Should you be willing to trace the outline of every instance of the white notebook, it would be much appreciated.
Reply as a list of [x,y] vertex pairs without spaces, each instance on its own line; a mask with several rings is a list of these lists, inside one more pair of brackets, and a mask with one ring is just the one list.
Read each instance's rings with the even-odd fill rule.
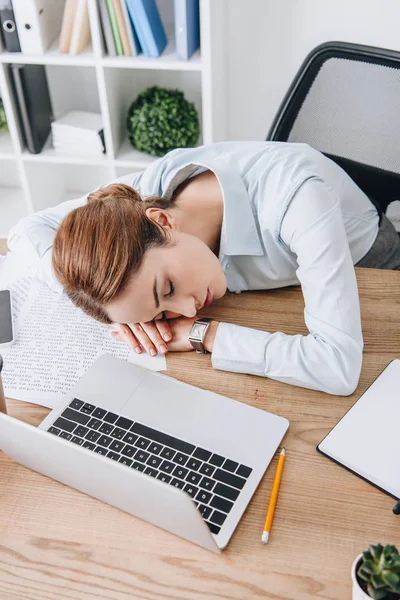
[[320,452],[397,499],[400,498],[400,360],[393,360],[377,378],[353,406],[317,447]]

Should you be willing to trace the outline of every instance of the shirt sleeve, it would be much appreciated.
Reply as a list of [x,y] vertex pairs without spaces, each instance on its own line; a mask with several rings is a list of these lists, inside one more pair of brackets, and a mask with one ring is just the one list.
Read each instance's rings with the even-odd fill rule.
[[314,178],[304,183],[293,199],[284,217],[281,228],[281,239],[297,257],[298,267],[296,273],[302,288],[305,304],[304,316],[309,335],[288,335],[280,332],[270,333],[224,323],[218,326],[212,354],[212,365],[218,369],[260,375],[286,383],[339,395],[350,395],[357,386],[361,369],[363,344],[357,283],[342,215],[338,195],[320,179]]
[[[86,204],[89,193],[76,199],[70,200],[50,208],[32,214],[22,219],[10,231],[7,243],[8,249],[18,255],[30,269],[33,276],[46,283],[52,289],[58,293],[62,293],[62,287],[54,275],[51,260],[53,242],[58,227],[65,216],[75,209]],[[124,183],[134,186],[142,172],[118,178],[114,183]],[[97,190],[104,186],[98,186]]]

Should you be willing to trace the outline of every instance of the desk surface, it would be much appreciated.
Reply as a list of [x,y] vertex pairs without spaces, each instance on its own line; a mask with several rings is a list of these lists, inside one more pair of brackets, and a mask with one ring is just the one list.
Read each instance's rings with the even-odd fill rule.
[[[0,599],[5,600],[202,600],[206,598],[218,600],[282,599],[289,600],[351,600],[350,570],[353,559],[371,543],[400,543],[400,518],[391,514],[394,500],[316,452],[315,446],[335,424],[390,361],[400,357],[400,330],[399,307],[400,273],[357,269],[365,344],[365,355],[360,383],[354,395],[347,397],[335,397],[282,384],[267,379],[212,370],[210,356],[170,354],[167,358],[168,374],[186,382],[212,390],[288,418],[291,424],[284,441],[287,458],[270,541],[266,547],[261,545],[260,538],[276,464],[274,459],[225,551],[219,557],[153,526],[21,466],[0,452]],[[306,331],[303,321],[303,300],[299,287],[262,293],[228,294],[207,312],[215,318],[253,327],[292,334]],[[9,414],[37,426],[49,409],[9,400]]]

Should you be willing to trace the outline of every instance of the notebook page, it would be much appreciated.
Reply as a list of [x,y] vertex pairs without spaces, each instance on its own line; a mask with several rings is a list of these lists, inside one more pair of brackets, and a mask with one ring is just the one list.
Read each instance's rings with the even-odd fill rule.
[[4,359],[3,382],[6,397],[28,401],[52,408],[58,404],[81,376],[101,354],[110,354],[118,358],[132,362],[153,370],[166,370],[166,361],[164,356],[151,357],[146,353],[138,355],[131,351],[128,345],[111,337],[109,328],[89,317],[73,304],[65,294],[59,295],[37,280],[19,280],[10,285],[15,300],[14,304],[16,329],[16,341],[12,346],[1,351]]
[[400,360],[393,360],[385,369],[319,445],[320,450],[338,462],[396,497],[400,499],[400,437],[398,431],[400,419],[400,398],[399,394],[400,378]]

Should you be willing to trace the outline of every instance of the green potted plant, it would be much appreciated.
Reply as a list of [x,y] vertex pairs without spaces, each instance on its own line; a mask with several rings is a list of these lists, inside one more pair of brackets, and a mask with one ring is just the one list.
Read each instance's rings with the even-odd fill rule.
[[364,552],[355,559],[352,568],[353,594],[353,600],[368,600],[371,598],[375,600],[400,600],[400,557],[397,548],[392,545],[383,546],[380,544],[376,545],[370,545],[368,550]]
[[132,145],[138,150],[156,156],[162,156],[174,148],[192,147],[196,145],[200,132],[199,117],[194,104],[188,101],[180,90],[169,89],[156,86],[152,86],[140,93],[130,106],[127,117],[127,126],[129,139]]
[[0,98],[0,135],[3,131],[7,131],[7,124],[4,107],[3,108],[3,103],[1,97]]

